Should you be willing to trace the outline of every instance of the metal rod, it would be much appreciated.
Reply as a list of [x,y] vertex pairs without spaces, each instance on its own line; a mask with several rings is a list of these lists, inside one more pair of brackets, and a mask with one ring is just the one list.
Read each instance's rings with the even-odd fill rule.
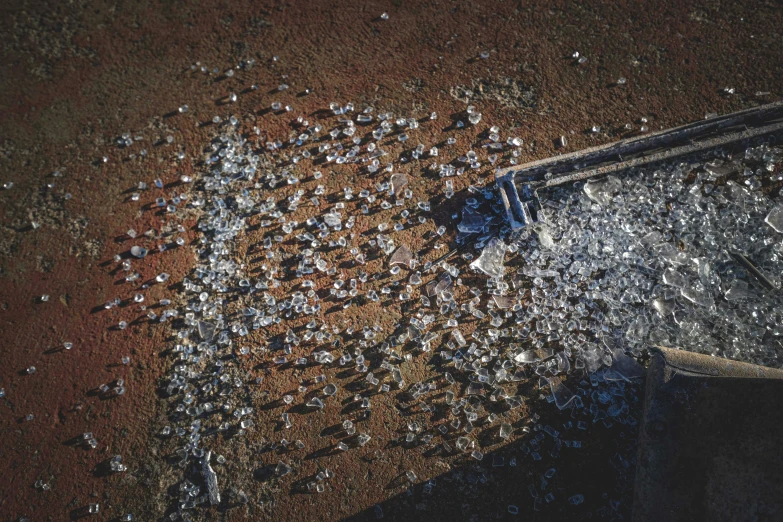
[[773,283],[744,255],[735,251],[728,251],[729,255],[740,264],[768,291],[776,291],[777,289]]
[[434,261],[428,270],[432,270],[438,266],[441,263],[453,255],[465,249],[469,246],[473,245],[477,239],[479,235],[478,233],[468,236],[462,244],[454,248]]

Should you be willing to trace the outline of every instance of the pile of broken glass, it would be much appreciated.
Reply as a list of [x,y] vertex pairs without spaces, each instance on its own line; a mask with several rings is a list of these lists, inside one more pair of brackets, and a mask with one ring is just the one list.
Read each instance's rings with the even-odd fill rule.
[[[581,428],[591,422],[636,424],[630,404],[637,400],[624,385],[644,372],[634,359],[651,346],[669,346],[779,367],[783,331],[779,292],[783,250],[783,210],[762,190],[780,179],[780,150],[761,145],[736,158],[720,156],[699,164],[680,164],[558,188],[547,195],[541,225],[514,233],[505,223],[497,192],[489,185],[468,185],[457,199],[459,211],[444,220],[409,178],[419,173],[394,171],[428,158],[427,175],[446,178],[446,200],[455,196],[453,179],[481,165],[475,151],[438,165],[439,149],[421,144],[384,167],[380,139],[393,132],[415,132],[418,121],[365,110],[352,118],[353,106],[332,105],[339,121],[330,132],[300,118],[301,133],[287,144],[270,140],[264,152],[240,132],[237,118],[222,122],[186,204],[199,214],[195,269],[183,280],[178,304],[153,320],[174,319],[173,363],[164,386],[173,412],[162,434],[180,438],[175,452],[183,469],[198,462],[206,492],[187,478],[182,484],[177,513],[220,501],[218,475],[209,462],[218,445],[229,454],[235,441],[258,427],[253,420],[260,405],[279,406],[284,430],[294,426],[305,412],[333,409],[351,400],[335,450],[348,451],[374,444],[361,424],[377,395],[404,389],[416,408],[415,420],[407,419],[406,444],[441,445],[446,454],[466,453],[481,461],[477,432],[499,426],[499,443],[527,422],[537,425],[538,416],[518,413],[527,398],[518,394],[516,383],[532,379],[560,409],[571,409]],[[511,137],[504,141],[492,127],[484,146],[493,166],[499,157],[515,163],[522,141]],[[350,176],[329,171],[353,163],[374,181],[359,188],[339,183]],[[319,436],[315,433],[305,441],[253,439],[274,449],[301,451]],[[752,262],[774,287],[767,290],[735,257],[738,253]],[[450,243],[471,247],[435,263]],[[558,457],[562,443],[558,430],[547,427],[553,441],[552,458]],[[376,125],[370,141],[357,135],[362,124]],[[274,471],[280,478],[290,473],[293,466],[280,460]],[[396,234],[413,229],[416,242],[402,243]],[[201,436],[229,433],[233,436],[218,444]],[[306,487],[321,493],[327,472]],[[537,436],[526,453],[540,461]],[[487,401],[504,405],[501,414],[488,413]],[[260,427],[274,437],[271,426]]]

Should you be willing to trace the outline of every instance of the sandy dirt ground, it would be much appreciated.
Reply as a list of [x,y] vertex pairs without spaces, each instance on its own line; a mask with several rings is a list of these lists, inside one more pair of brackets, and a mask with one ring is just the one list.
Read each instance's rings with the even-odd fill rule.
[[[235,114],[270,136],[288,136],[292,116],[316,117],[334,100],[420,118],[437,110],[439,124],[423,127],[421,136],[437,143],[453,118],[471,104],[483,113],[484,121],[525,139],[521,162],[558,154],[554,140],[565,134],[569,152],[638,133],[642,116],[655,130],[780,99],[783,50],[780,45],[783,12],[775,2],[514,2],[510,1],[270,2],[30,2],[7,0],[0,8],[0,180],[14,185],[0,192],[0,386],[6,393],[0,400],[0,520],[65,520],[79,517],[84,505],[101,503],[101,521],[132,512],[138,520],[161,520],[171,507],[168,489],[177,481],[168,442],[156,436],[165,421],[167,407],[157,388],[170,363],[162,354],[167,344],[167,329],[141,320],[138,308],[105,308],[106,301],[131,298],[134,291],[112,258],[130,247],[127,230],[154,231],[150,244],[164,243],[169,217],[145,209],[130,196],[139,182],[160,178],[167,186],[144,192],[148,200],[178,192],[180,175],[197,173],[196,160],[215,131],[208,123],[214,115]],[[438,458],[394,444],[395,400],[379,398],[368,424],[376,438],[363,454],[334,454],[301,463],[301,478],[327,465],[337,475],[323,495],[297,494],[290,484],[265,481],[265,470],[280,459],[271,452],[254,452],[251,437],[247,452],[229,461],[219,473],[246,477],[251,503],[232,502],[204,519],[355,520],[376,519],[374,505],[381,505],[387,519],[493,520],[498,519],[569,520],[610,518],[609,501],[621,501],[626,520],[632,479],[609,466],[613,454],[634,447],[632,431],[593,430],[584,435],[586,450],[561,459],[557,472],[564,476],[557,504],[534,513],[527,487],[538,470],[529,465],[497,468]],[[192,266],[193,256],[187,244],[135,264],[143,282],[164,271],[179,282]],[[281,410],[272,405],[296,380],[267,378],[268,409],[261,409],[257,424],[278,424]],[[438,480],[431,495],[409,486],[398,477],[414,467],[420,481]],[[491,179],[491,168],[455,180],[457,192]],[[437,206],[434,220],[446,223],[461,205],[458,197]],[[122,377],[128,392],[110,400],[95,390]],[[106,460],[121,453],[130,470],[122,474],[105,473]],[[377,310],[355,320],[391,326],[396,317]],[[148,305],[172,295],[172,288],[156,284],[145,294]],[[421,177],[411,184],[435,200],[443,190]],[[480,131],[459,132],[455,149],[468,150]],[[373,183],[347,170],[332,185]],[[577,492],[596,499],[577,509],[564,500]],[[83,432],[94,432],[99,447],[90,451],[77,441]],[[279,115],[266,110],[274,100],[293,106],[292,113]],[[312,421],[326,429],[340,418],[337,410]],[[127,150],[116,145],[124,133],[144,138]],[[514,456],[514,443],[490,448],[493,456]],[[227,78],[223,72],[248,59],[256,63]],[[243,93],[228,109],[224,101],[230,92]],[[506,513],[508,504],[520,505],[519,518]],[[576,50],[588,59],[580,64],[571,56]],[[279,94],[276,87],[285,81],[292,88]],[[121,319],[132,323],[126,330],[115,328]],[[556,408],[537,410],[557,419]],[[192,241],[196,233],[188,228],[181,236]],[[39,480],[51,486],[47,492],[34,485]],[[327,442],[306,441],[315,450]],[[191,69],[197,62],[210,72]]]

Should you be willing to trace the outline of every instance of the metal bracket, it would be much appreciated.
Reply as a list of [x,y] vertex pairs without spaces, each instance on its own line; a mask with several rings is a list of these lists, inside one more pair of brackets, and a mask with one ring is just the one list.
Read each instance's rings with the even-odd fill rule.
[[542,205],[538,193],[540,189],[611,174],[618,175],[629,169],[649,167],[654,164],[702,154],[720,147],[728,147],[777,133],[783,134],[783,101],[696,122],[666,130],[528,163],[523,165],[501,169],[496,172],[496,183],[505,207],[509,224],[515,230],[538,222],[541,218]]

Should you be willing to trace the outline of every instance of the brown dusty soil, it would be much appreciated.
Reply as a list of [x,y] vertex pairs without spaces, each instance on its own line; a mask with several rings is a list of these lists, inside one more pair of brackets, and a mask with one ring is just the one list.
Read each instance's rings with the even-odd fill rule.
[[[12,189],[0,191],[0,385],[7,395],[0,400],[0,520],[68,520],[90,502],[101,502],[101,521],[134,511],[137,520],[160,520],[170,503],[165,490],[176,482],[176,471],[164,458],[172,448],[155,436],[165,421],[166,405],[155,392],[170,363],[160,355],[166,346],[166,329],[141,320],[122,331],[111,327],[143,315],[137,307],[104,309],[104,302],[136,293],[112,258],[130,247],[127,229],[165,231],[169,218],[140,206],[183,189],[177,186],[148,190],[140,203],[129,199],[138,181],[173,183],[184,173],[193,173],[195,160],[214,131],[206,123],[215,115],[256,113],[246,124],[260,126],[266,136],[287,136],[291,115],[313,117],[332,101],[374,105],[376,110],[420,118],[436,110],[441,118],[417,135],[423,143],[438,142],[453,116],[472,103],[484,116],[483,122],[525,139],[523,162],[556,154],[554,139],[566,134],[571,151],[637,133],[641,116],[655,130],[781,98],[783,12],[775,2],[420,2],[247,2],[31,2],[8,0],[0,7],[0,183],[14,182]],[[217,472],[244,477],[252,502],[206,518],[304,520],[374,519],[373,505],[382,503],[386,519],[492,520],[511,516],[538,520],[602,518],[612,493],[627,499],[629,479],[614,475],[607,462],[620,448],[633,447],[632,432],[592,430],[584,435],[586,450],[561,457],[557,472],[566,476],[555,505],[534,513],[527,487],[541,471],[528,463],[500,468],[442,459],[394,445],[397,400],[376,398],[368,427],[375,437],[364,451],[301,461],[300,479],[327,465],[336,475],[322,495],[290,494],[291,482],[263,482],[264,469],[280,460],[278,455],[248,451]],[[135,264],[143,282],[166,270],[178,282],[192,266],[192,251],[184,246]],[[419,480],[439,479],[432,495],[407,490],[398,475],[416,468]],[[249,58],[257,65],[230,78],[190,71],[195,62],[224,71]],[[265,379],[270,404],[307,375]],[[396,317],[365,308],[355,322],[392,328]],[[118,378],[126,379],[127,394],[103,400],[95,389]],[[129,472],[105,477],[99,463],[121,453]],[[411,181],[421,197],[437,198],[442,186],[422,178]],[[435,222],[446,224],[461,202],[458,197],[435,208]],[[329,182],[333,189],[369,182],[347,170]],[[455,179],[456,190],[491,179],[490,169]],[[146,292],[147,305],[173,295],[174,289],[158,284]],[[261,411],[256,424],[274,426],[283,410],[272,406]],[[72,443],[74,438],[91,430],[100,444],[92,452]],[[458,132],[454,150],[468,151],[479,131]],[[129,150],[117,148],[115,139],[125,132],[145,137]],[[337,408],[307,422],[326,429],[340,418]],[[580,492],[597,499],[579,509],[568,506],[564,498]],[[263,110],[276,100],[295,108],[289,115],[275,115]],[[259,85],[227,108],[225,96]],[[309,453],[336,441],[305,439]],[[260,508],[256,501],[259,495],[273,495],[277,505]],[[512,445],[488,448],[497,455],[516,455]],[[589,58],[578,66],[570,56],[576,50]],[[507,504],[520,505],[520,517],[507,515]],[[49,492],[33,487],[39,478],[52,486]],[[269,428],[253,437],[281,438]],[[170,116],[182,103],[190,106],[188,113]],[[282,94],[275,91],[283,80],[292,87]],[[546,405],[536,411],[557,418]],[[593,124],[602,126],[599,133],[586,133]]]

